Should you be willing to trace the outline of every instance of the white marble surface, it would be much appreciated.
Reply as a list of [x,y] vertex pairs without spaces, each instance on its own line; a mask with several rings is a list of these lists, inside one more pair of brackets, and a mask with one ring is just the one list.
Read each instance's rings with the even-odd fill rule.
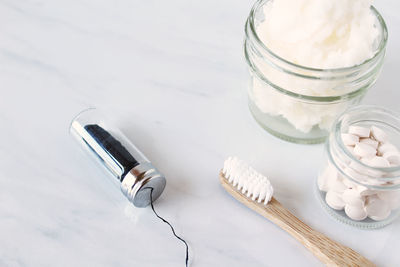
[[[156,218],[149,209],[134,209],[96,166],[75,145],[68,133],[68,125],[72,117],[83,108],[95,106],[113,110],[123,125],[122,129],[168,178],[167,188],[156,206],[160,214],[169,219],[190,245],[192,266],[322,266],[317,260],[291,237],[258,215],[237,203],[219,187],[217,175],[225,157],[236,154],[270,177],[276,191],[275,196],[297,216],[318,230],[367,256],[380,266],[400,266],[400,220],[381,230],[361,231],[336,222],[323,211],[312,192],[312,188],[319,166],[323,146],[297,145],[278,140],[265,132],[254,122],[247,108],[246,89],[247,74],[242,52],[243,26],[252,3],[246,0],[196,1],[177,0],[161,1],[117,0],[113,1],[75,0],[0,0],[0,266],[184,266],[184,246],[172,237],[168,227]],[[375,3],[387,22],[390,34],[386,62],[381,77],[364,101],[397,109],[400,96],[398,81],[400,61],[400,30],[399,3],[395,0],[382,0]]]

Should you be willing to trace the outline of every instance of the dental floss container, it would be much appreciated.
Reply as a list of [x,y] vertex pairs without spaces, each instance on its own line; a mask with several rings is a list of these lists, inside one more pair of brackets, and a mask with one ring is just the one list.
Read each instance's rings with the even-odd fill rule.
[[95,109],[87,109],[78,114],[71,123],[70,128],[70,132],[85,150],[95,158],[103,166],[108,170],[110,174],[120,182],[120,188],[123,193],[134,206],[142,208],[147,206],[158,198],[164,190],[166,183],[166,179],[151,163],[137,147],[129,141],[129,140],[112,122],[106,115]]

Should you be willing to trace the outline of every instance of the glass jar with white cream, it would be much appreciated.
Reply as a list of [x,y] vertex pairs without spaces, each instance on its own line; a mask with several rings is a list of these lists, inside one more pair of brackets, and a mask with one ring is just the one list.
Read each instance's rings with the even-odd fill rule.
[[357,227],[370,229],[382,227],[390,223],[400,215],[400,116],[385,109],[373,106],[359,106],[351,108],[345,112],[335,121],[325,147],[324,162],[317,179],[317,196],[325,209],[334,217],[340,221]]
[[[364,7],[364,14],[356,13],[358,6],[340,7],[345,11],[336,12],[335,6],[296,6],[305,3],[337,3],[333,1],[316,1],[260,0],[255,3],[247,20],[245,32],[244,52],[251,76],[248,92],[250,109],[257,122],[270,133],[283,139],[298,143],[320,143],[324,141],[335,118],[348,107],[359,103],[367,91],[377,79],[383,64],[387,39],[387,30],[384,20],[373,6]],[[369,1],[349,0],[349,5],[360,3],[369,3]],[[297,7],[286,6],[289,13],[285,13],[285,6],[289,1]],[[371,26],[367,29],[359,27],[360,23]],[[304,10],[304,15],[292,10]],[[346,22],[344,18],[353,18]]]

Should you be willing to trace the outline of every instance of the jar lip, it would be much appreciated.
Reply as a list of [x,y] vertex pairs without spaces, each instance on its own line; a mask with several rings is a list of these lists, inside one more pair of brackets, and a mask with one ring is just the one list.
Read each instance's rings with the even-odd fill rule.
[[[352,181],[363,186],[366,186],[367,188],[371,188],[379,190],[391,190],[396,189],[394,190],[400,189],[400,185],[389,186],[385,186],[370,184],[360,181],[350,176],[341,169],[337,163],[333,158],[331,149],[329,145],[329,142],[325,142],[325,149],[327,152],[330,161],[340,173],[340,174],[344,176],[351,181]],[[398,177],[388,177],[384,178],[378,177],[368,177],[378,181],[385,182],[395,181],[400,178]],[[377,170],[383,170],[381,169],[374,169]]]
[[359,64],[353,66],[340,68],[328,68],[326,69],[309,67],[297,64],[287,60],[279,56],[271,50],[262,42],[257,33],[256,29],[254,25],[255,17],[256,10],[264,5],[265,2],[274,0],[258,0],[253,6],[250,13],[248,20],[251,31],[254,36],[257,43],[259,45],[273,57],[278,60],[283,62],[289,65],[303,70],[315,72],[319,73],[334,72],[342,72],[357,69],[362,67],[374,60],[382,54],[385,50],[386,45],[388,37],[387,27],[385,22],[383,18],[373,5],[371,9],[377,18],[382,27],[383,32],[383,36],[378,47],[376,52],[373,57],[366,60]]
[[[375,105],[358,105],[348,109],[338,116],[333,124],[332,130],[335,136],[335,140],[339,145],[341,152],[345,153],[349,158],[364,167],[370,170],[375,171],[381,171],[394,173],[396,172],[400,172],[400,166],[386,167],[373,167],[366,164],[361,161],[352,154],[346,147],[341,137],[342,129],[342,123],[345,117],[349,115],[349,113],[356,111],[361,111],[366,110],[370,111],[373,110],[377,112],[383,113],[391,117],[393,117],[400,121],[400,115],[395,112],[389,110]],[[400,175],[395,177],[375,178],[378,180],[395,180],[400,179]],[[400,127],[399,130],[400,133]]]

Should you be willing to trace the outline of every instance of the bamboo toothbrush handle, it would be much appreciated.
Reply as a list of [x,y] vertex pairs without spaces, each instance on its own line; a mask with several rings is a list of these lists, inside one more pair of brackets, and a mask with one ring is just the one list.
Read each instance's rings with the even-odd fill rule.
[[271,221],[291,235],[304,245],[309,250],[321,261],[328,266],[351,266],[353,267],[358,266],[362,267],[375,266],[374,264],[364,257],[350,248],[342,245],[336,242],[319,232],[314,230],[291,213],[274,198],[266,205],[261,203],[257,203],[248,198],[240,192],[236,191],[222,176],[220,178],[221,183],[228,192],[238,200],[267,219]]
[[290,234],[299,241],[318,258],[324,263],[329,266],[361,266],[359,267],[375,266],[374,264],[364,257],[350,248],[340,244],[321,233],[313,229],[291,213],[274,198],[272,198],[269,204],[261,208],[259,205],[255,205],[259,211],[254,209],[266,218],[270,220]]

